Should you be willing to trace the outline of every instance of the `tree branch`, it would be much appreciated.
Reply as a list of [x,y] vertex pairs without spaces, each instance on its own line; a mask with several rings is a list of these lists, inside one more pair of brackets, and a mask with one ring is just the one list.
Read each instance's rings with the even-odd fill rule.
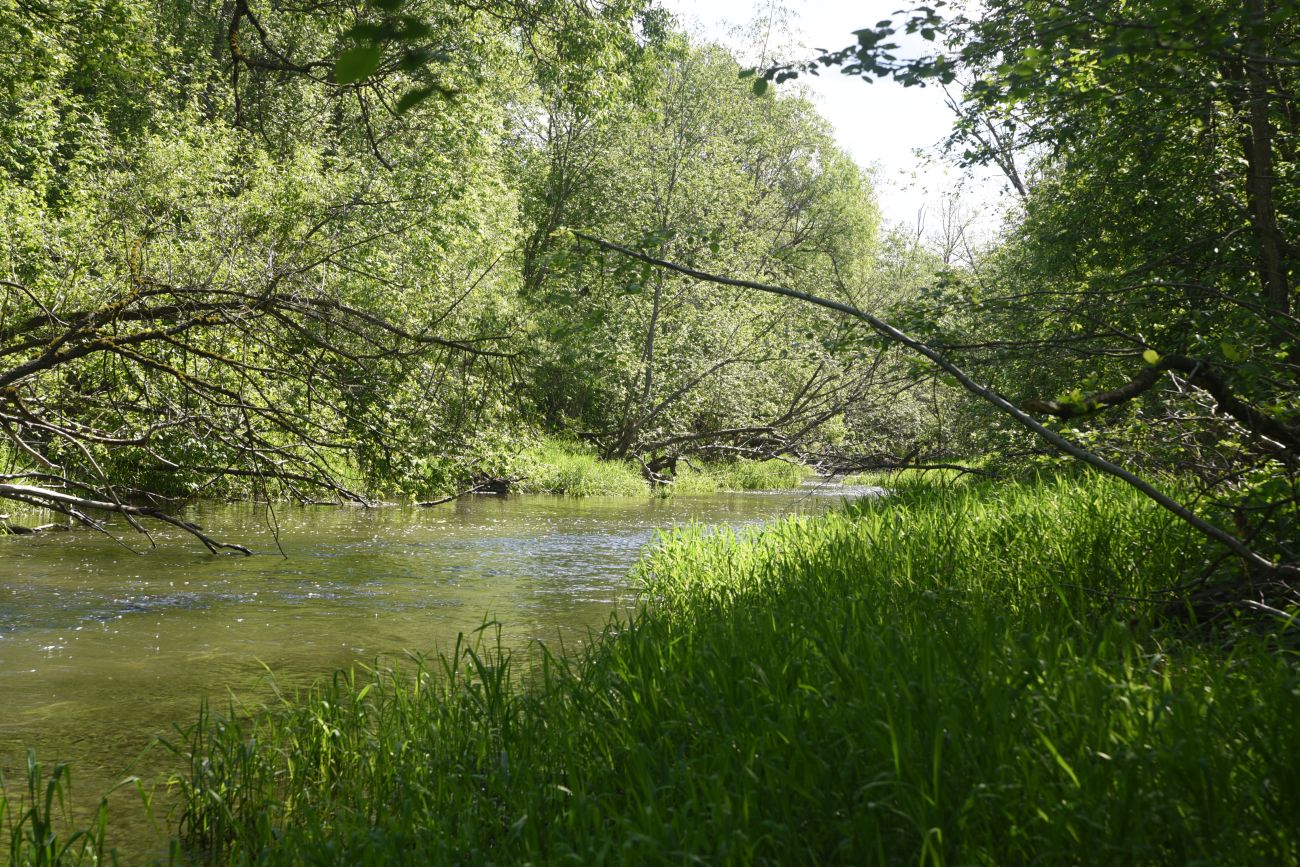
[[1104,473],[1120,479],[1207,537],[1221,544],[1250,566],[1265,574],[1300,578],[1300,566],[1275,564],[1250,548],[1236,536],[1194,513],[1187,507],[1133,473],[1095,454],[1044,425],[989,386],[979,383],[956,364],[927,344],[910,336],[881,319],[850,305],[789,288],[715,275],[654,257],[636,250],[575,230],[575,236],[597,246],[655,266],[665,268],[699,280],[792,298],[858,318],[887,340],[903,345],[926,358],[956,379],[966,390],[987,402],[1025,428],[1072,457]]
[[241,545],[216,541],[205,534],[198,526],[169,514],[155,507],[137,506],[115,502],[94,500],[44,488],[24,485],[0,484],[0,498],[9,499],[70,514],[86,523],[96,524],[78,513],[84,510],[117,513],[129,518],[142,517],[149,518],[173,525],[196,537],[215,555],[223,549],[233,551],[250,556],[252,551]]
[[1210,364],[1187,356],[1174,354],[1161,357],[1156,364],[1148,366],[1123,385],[1113,390],[1091,394],[1076,402],[1029,400],[1023,405],[1026,410],[1066,418],[1086,416],[1113,408],[1134,399],[1154,386],[1166,371],[1177,372],[1190,384],[1207,392],[1215,399],[1219,408],[1253,433],[1266,438],[1294,454],[1300,454],[1300,433],[1235,395],[1224,380],[1213,370]]

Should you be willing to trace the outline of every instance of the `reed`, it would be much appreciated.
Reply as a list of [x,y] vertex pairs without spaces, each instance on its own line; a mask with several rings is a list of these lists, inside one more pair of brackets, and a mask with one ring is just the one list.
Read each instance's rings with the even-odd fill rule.
[[107,816],[107,799],[102,800],[90,826],[69,831],[73,823],[70,809],[71,771],[67,763],[56,763],[47,770],[33,753],[28,752],[25,770],[25,786],[16,794],[12,793],[4,777],[0,774],[0,829],[5,839],[9,864],[36,867],[53,867],[59,865],[97,865],[106,863],[104,845]]

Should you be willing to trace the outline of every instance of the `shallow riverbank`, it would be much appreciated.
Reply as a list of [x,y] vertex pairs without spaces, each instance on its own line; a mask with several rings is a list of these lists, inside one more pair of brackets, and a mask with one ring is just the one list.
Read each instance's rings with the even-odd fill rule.
[[561,656],[540,646],[514,653],[488,628],[427,665],[407,661],[397,670],[351,669],[328,684],[231,722],[212,713],[177,747],[189,757],[187,846],[222,863],[576,862],[1067,863],[1295,863],[1300,842],[1293,820],[1300,806],[1300,676],[1287,627],[1190,631],[1137,600],[1200,569],[1201,552],[1178,526],[1121,487],[1091,479],[962,488],[919,486],[839,514],[788,519],[759,533],[683,530],[638,567],[641,606],[612,620],[603,640]]
[[[156,735],[169,735],[172,721],[191,721],[203,697],[221,706],[233,694],[254,704],[273,697],[268,671],[290,692],[338,668],[446,649],[488,617],[503,623],[505,642],[518,648],[535,638],[577,649],[617,611],[634,603],[627,571],[660,529],[695,522],[726,526],[768,521],[792,510],[818,510],[862,490],[821,486],[793,492],[636,497],[475,496],[427,509],[396,507],[376,509],[277,506],[278,547],[265,508],[248,504],[199,503],[187,515],[221,536],[246,543],[260,553],[254,557],[210,557],[186,535],[175,531],[158,535],[159,548],[135,554],[101,535],[82,530],[54,536],[0,538],[0,770],[11,793],[20,790],[29,747],[45,762],[71,762],[77,819],[84,824],[102,793],[132,773],[151,781],[177,770],[174,760],[150,744]],[[135,845],[126,863],[140,862],[142,840],[165,848],[166,824],[151,830],[130,787],[113,794],[109,846]]]

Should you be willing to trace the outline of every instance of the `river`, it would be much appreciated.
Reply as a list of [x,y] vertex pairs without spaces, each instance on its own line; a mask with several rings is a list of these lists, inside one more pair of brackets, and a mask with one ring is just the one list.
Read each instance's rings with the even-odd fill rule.
[[[255,702],[269,694],[268,671],[282,687],[298,686],[340,668],[408,652],[430,654],[452,646],[457,635],[494,618],[514,646],[535,639],[578,646],[635,600],[627,570],[659,530],[685,523],[737,526],[762,522],[793,511],[815,510],[870,490],[811,484],[800,491],[679,496],[668,498],[469,497],[434,508],[276,508],[277,542],[264,507],[204,503],[187,515],[215,537],[240,542],[258,550],[257,557],[209,556],[194,540],[173,530],[156,532],[157,546],[134,552],[108,537],[84,531],[35,537],[0,537],[0,767],[12,795],[24,781],[27,750],[44,759],[70,762],[79,813],[130,772],[156,783],[172,761],[153,741],[195,717],[202,698],[224,707],[233,697]],[[123,789],[113,799],[114,813],[139,809],[137,796]],[[125,533],[120,541],[141,549],[148,541]],[[156,841],[166,835],[162,826],[143,835]]]

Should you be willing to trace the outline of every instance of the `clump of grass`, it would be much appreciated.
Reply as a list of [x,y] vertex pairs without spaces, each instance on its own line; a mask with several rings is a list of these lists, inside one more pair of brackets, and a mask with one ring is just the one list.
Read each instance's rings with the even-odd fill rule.
[[0,537],[8,535],[24,535],[23,528],[30,528],[53,522],[67,520],[56,513],[31,507],[24,504],[11,501],[0,501]]
[[[962,486],[983,483],[987,478],[977,473],[970,473],[948,468],[926,469],[907,468],[899,470],[876,470],[850,474],[839,478],[843,485],[883,487],[895,490],[904,487],[914,486],[927,488],[942,484]],[[960,461],[977,469],[985,462],[982,461]]]
[[625,496],[648,495],[649,487],[639,471],[627,462],[601,460],[590,447],[577,443],[549,440],[523,455],[514,471],[523,477],[519,485],[521,492],[555,494],[581,497],[592,496]]
[[[560,440],[546,440],[524,452],[509,472],[522,478],[517,488],[524,493],[546,493],[573,496],[640,496],[650,494],[651,490],[639,468],[630,462],[603,460],[586,444]],[[656,489],[655,493],[710,493],[720,491],[770,490],[796,487],[808,473],[807,467],[780,460],[742,461],[710,462],[691,467],[683,463],[672,484]]]
[[756,490],[770,490],[797,487],[810,473],[803,465],[775,459],[763,461],[738,461],[711,467],[711,471],[718,478],[720,489],[741,491]]
[[669,484],[662,487],[665,492],[671,494],[702,494],[715,493],[721,490],[721,482],[717,474],[712,472],[712,466],[708,464],[698,464],[694,466],[689,466],[683,462]]
[[[33,752],[28,752],[26,768],[26,786],[18,795],[11,795],[5,779],[0,774],[0,830],[5,838],[0,851],[7,849],[7,863],[12,867],[43,867],[57,865],[94,865],[106,863],[104,845],[107,816],[107,800],[101,801],[93,823],[87,828],[73,830],[68,798],[71,786],[71,771],[66,763],[52,765],[48,774]],[[115,854],[109,853],[116,863]]]
[[215,863],[903,863],[1295,863],[1300,856],[1300,682],[1290,627],[1233,635],[1231,643],[1206,643],[1154,618],[1152,606],[1128,600],[1176,583],[1203,566],[1202,552],[1180,527],[1119,486],[1092,477],[998,486],[911,488],[878,502],[818,518],[791,518],[755,534],[686,530],[669,536],[638,570],[644,604],[582,654],[512,653],[485,633],[411,672],[358,669],[247,720],[205,716],[178,745],[192,769],[177,781],[187,805],[181,830],[193,856]]
[[778,490],[797,487],[809,474],[808,468],[799,464],[775,459],[761,461],[710,462],[701,464],[698,468],[683,465],[674,479],[671,488],[674,493],[710,493],[720,491]]

